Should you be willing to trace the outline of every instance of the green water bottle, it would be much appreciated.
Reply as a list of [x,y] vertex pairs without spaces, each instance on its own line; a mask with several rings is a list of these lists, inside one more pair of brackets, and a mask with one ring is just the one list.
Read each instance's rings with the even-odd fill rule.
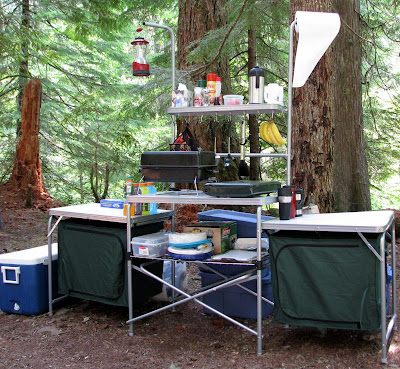
[[[140,183],[140,193],[143,195],[147,195],[149,194],[149,190],[147,186],[147,183]],[[149,203],[143,203],[142,206],[142,215],[148,215],[150,214]]]

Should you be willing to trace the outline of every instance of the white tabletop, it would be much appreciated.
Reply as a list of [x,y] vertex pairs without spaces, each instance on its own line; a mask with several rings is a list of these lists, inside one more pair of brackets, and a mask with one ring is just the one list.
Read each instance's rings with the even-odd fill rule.
[[313,214],[308,214],[288,220],[281,220],[277,218],[262,222],[262,229],[267,230],[287,230],[310,231],[352,232],[379,233],[386,231],[391,224],[394,218],[394,212],[390,210],[382,210],[378,211],[349,212],[335,213]]
[[161,192],[151,195],[143,195],[127,196],[127,201],[132,203],[136,202],[141,203],[152,202],[178,204],[195,204],[218,205],[250,205],[263,206],[277,202],[277,196],[265,195],[250,197],[219,197],[207,195],[202,191],[188,190],[183,190],[179,191],[171,191]]
[[[88,204],[74,205],[55,208],[51,208],[49,211],[49,215],[69,217],[72,218],[86,219],[107,221],[121,223],[127,223],[127,216],[123,215],[123,209],[117,209],[113,208],[101,207],[99,203],[90,203]],[[143,215],[132,216],[131,219],[132,224],[143,223],[143,222],[147,223],[161,220],[168,219],[173,212],[168,210],[158,209],[158,214],[152,215]]]

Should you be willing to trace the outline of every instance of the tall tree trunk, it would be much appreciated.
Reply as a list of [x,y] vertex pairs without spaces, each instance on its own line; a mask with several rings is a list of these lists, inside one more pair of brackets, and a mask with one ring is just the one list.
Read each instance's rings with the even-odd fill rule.
[[[19,113],[21,113],[23,101],[24,89],[26,84],[29,77],[29,46],[28,31],[31,27],[30,16],[30,0],[22,0],[21,5],[22,5],[21,16],[22,21],[20,26],[21,34],[24,35],[21,39],[21,61],[19,62],[18,75],[18,89],[17,104]],[[21,122],[18,118],[16,131],[18,136],[22,135],[21,134]]]
[[[355,39],[349,39],[347,46],[341,44],[349,37],[346,27],[343,23],[339,35],[321,59],[304,86],[293,90],[293,131],[291,160],[293,184],[304,189],[306,204],[312,202],[318,204],[321,212],[364,210],[368,207],[359,203],[354,207],[349,201],[356,191],[366,194],[367,189],[363,184],[368,180],[366,168],[365,154],[362,140],[361,113],[361,70],[359,47],[350,47],[350,43],[354,43]],[[354,19],[356,6],[360,0],[337,0],[334,7],[332,0],[291,0],[291,20],[297,10],[345,13],[350,11]],[[347,86],[351,87],[351,96],[346,92]],[[365,199],[370,195],[358,194]],[[350,68],[344,73],[342,68]]]
[[[257,115],[250,113],[248,122],[249,124],[249,130],[250,152],[253,153],[260,153],[259,134],[259,126],[258,122]],[[253,29],[248,29],[248,74],[251,69],[255,67],[257,62],[256,43],[256,31]],[[260,158],[252,157],[250,159],[250,180],[260,180]]]
[[362,211],[371,209],[368,168],[365,148],[363,118],[361,79],[362,47],[360,33],[361,22],[360,17],[360,0],[343,0],[335,3],[334,10],[341,15],[342,23],[341,30],[333,46],[334,63],[338,66],[334,71],[335,89],[334,110],[335,134],[333,178],[334,207],[335,211]]
[[[196,41],[200,41],[207,32],[225,25],[227,21],[227,16],[224,9],[227,0],[205,0],[200,2],[195,0],[179,0],[179,15],[178,26],[179,32],[177,40],[178,56],[178,69],[183,70],[188,70],[189,65],[193,67],[187,60],[187,56],[191,50],[190,44]],[[214,139],[216,136],[216,152],[227,152],[228,146],[228,121],[226,117],[218,117],[216,123],[216,117],[204,116],[202,119],[194,117],[189,119],[179,119],[177,122],[177,133],[182,132],[188,123],[190,130],[198,140],[201,147],[205,150],[210,151],[214,151]],[[225,56],[220,56],[216,62],[211,65],[206,69],[200,67],[200,73],[196,71],[190,74],[191,81],[196,87],[198,79],[205,79],[207,73],[216,73],[222,78],[222,94],[230,93],[231,87],[229,61]],[[237,167],[232,166],[224,170],[223,175],[227,177],[238,176]],[[238,143],[237,136],[234,129],[231,129],[232,141],[232,150],[238,150]]]
[[40,112],[42,92],[41,81],[38,79],[28,81],[25,87],[21,116],[21,136],[17,148],[12,174],[6,185],[15,192],[24,197],[30,193],[32,197],[30,201],[46,199],[48,198],[45,188],[42,174],[39,150]]

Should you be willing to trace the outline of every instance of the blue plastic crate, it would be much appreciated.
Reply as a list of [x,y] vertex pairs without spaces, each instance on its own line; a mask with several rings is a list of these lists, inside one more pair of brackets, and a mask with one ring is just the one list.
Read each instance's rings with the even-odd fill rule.
[[[203,302],[215,309],[231,317],[234,317],[248,319],[257,319],[257,297],[249,293],[237,286],[232,286],[209,293],[203,296]],[[262,296],[273,302],[273,294],[272,290],[270,269],[267,269],[267,273],[262,279]],[[221,281],[223,278],[213,273],[207,273],[200,270],[199,274],[201,278],[202,287]],[[262,302],[262,319],[267,317],[273,312],[273,306],[263,301]],[[250,281],[241,284],[255,292],[257,291],[257,280],[255,279]],[[203,307],[204,312],[214,314],[210,309]]]
[[[220,220],[237,221],[237,238],[255,238],[257,229],[257,215],[248,213],[228,210],[219,209],[209,210],[209,211],[200,212],[196,215],[200,221],[222,221]],[[267,216],[262,216],[262,222],[273,218],[274,217]],[[262,233],[262,237],[267,237],[266,233]]]
[[[0,287],[0,308],[3,312],[27,315],[37,315],[48,311],[48,245],[33,248],[0,255],[0,268],[1,272]],[[58,251],[57,244],[53,244],[52,249],[52,275],[53,297],[60,296],[57,292],[57,281]]]

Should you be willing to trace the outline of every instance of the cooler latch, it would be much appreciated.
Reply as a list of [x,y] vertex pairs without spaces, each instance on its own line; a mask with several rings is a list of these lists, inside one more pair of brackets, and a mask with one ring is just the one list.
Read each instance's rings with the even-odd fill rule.
[[[20,267],[2,266],[1,267],[1,272],[3,276],[3,283],[14,284],[19,284]],[[12,274],[11,274],[13,271],[14,273],[14,279],[7,279],[7,274],[11,277]],[[8,272],[11,272],[11,273],[6,273]]]

